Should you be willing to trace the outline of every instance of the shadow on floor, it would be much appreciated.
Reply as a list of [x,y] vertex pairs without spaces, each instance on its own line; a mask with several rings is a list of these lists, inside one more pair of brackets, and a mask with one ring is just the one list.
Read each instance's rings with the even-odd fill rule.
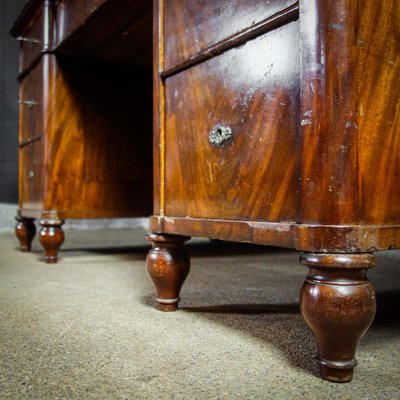
[[[186,246],[189,254],[192,259],[199,258],[203,259],[214,257],[232,257],[244,255],[270,254],[272,250],[275,254],[287,254],[290,250],[251,244],[216,241],[201,240],[190,243]],[[91,256],[96,255],[122,255],[125,261],[134,261],[143,260],[144,263],[150,248],[150,244],[142,245],[126,245],[126,241],[122,245],[102,246],[100,241],[92,246],[88,246],[87,243],[83,243],[82,246],[71,243],[69,245],[61,247],[59,254],[59,261],[67,260],[77,254],[81,257],[86,253]],[[42,248],[37,245],[32,249],[31,253],[37,255],[40,260],[44,261],[44,253]],[[19,251],[18,246],[14,250]]]
[[257,314],[300,314],[299,304],[228,304],[230,305],[224,304],[226,305],[218,305],[199,307],[183,307],[179,309],[183,310],[187,312],[198,313],[231,314],[242,315]]
[[[205,318],[211,322],[221,324],[264,342],[270,343],[279,350],[283,357],[287,359],[292,365],[305,371],[310,375],[319,376],[319,370],[316,362],[317,352],[317,348],[311,333],[307,328],[304,323],[301,316],[298,304],[225,304],[222,305],[183,307],[177,312],[195,313],[199,315],[199,318]],[[153,307],[158,307],[153,297],[145,297],[141,299],[144,304]]]
[[[291,251],[296,252],[295,250],[291,250],[252,244],[215,241],[205,241],[191,243],[189,242],[186,246],[188,252],[191,258],[203,258],[219,256],[233,256],[251,254],[267,254],[272,251],[277,252],[281,252],[286,254]],[[150,249],[151,245],[141,245],[139,246],[123,244],[124,245],[114,245],[105,247],[100,243],[96,243],[96,245],[91,246],[87,246],[87,244],[75,246],[62,246],[60,252],[70,252],[85,251],[93,253],[106,254],[135,253],[147,253]],[[43,252],[42,248],[36,245],[32,252],[33,253],[39,253]],[[15,250],[19,252],[19,247],[15,245]]]
[[[103,248],[91,247],[86,246],[84,247],[77,247],[61,248],[60,255],[64,253],[68,254],[69,253],[79,252],[80,253],[84,252],[92,254],[108,254],[112,255],[123,254],[142,254],[146,255],[149,250],[149,246],[134,246],[112,247],[101,247]],[[40,254],[44,251],[39,249],[34,249],[31,253]]]
[[400,302],[400,287],[399,289],[387,291],[377,292],[376,296],[377,300],[377,310],[375,319],[373,324],[381,326],[389,325],[393,322],[400,322],[400,315],[398,311]]
[[[249,292],[245,290],[249,284],[242,275],[240,284],[237,288],[237,292],[231,297],[244,298],[250,302],[245,304],[241,303],[205,305],[198,304],[182,307],[181,312],[193,313],[216,323],[224,325],[266,342],[272,343],[291,364],[306,371],[315,376],[319,375],[318,366],[315,360],[317,356],[317,348],[312,335],[301,317],[298,303],[282,303],[256,304],[252,303]],[[377,290],[377,314],[370,331],[386,330],[391,331],[400,329],[400,316],[398,312],[398,304],[400,304],[400,280],[399,267],[400,253],[393,255],[388,252],[379,254],[378,261],[379,267],[375,269],[371,281]],[[189,251],[192,257],[212,256],[218,257],[259,253],[288,254],[287,250],[260,246],[224,243],[222,244],[212,243],[192,246]],[[387,335],[368,335],[362,340],[361,346],[367,346],[380,340],[386,340]],[[224,287],[227,278],[217,274],[212,283],[212,287]],[[141,301],[148,306],[157,307],[154,296],[144,296]],[[207,296],[208,303],[212,301],[213,293],[209,292],[199,298],[197,293],[191,292],[198,301]],[[285,291],[285,283],[283,274],[282,279],[282,291]],[[190,290],[186,290],[185,297],[190,296]],[[191,290],[195,289],[192,281]]]

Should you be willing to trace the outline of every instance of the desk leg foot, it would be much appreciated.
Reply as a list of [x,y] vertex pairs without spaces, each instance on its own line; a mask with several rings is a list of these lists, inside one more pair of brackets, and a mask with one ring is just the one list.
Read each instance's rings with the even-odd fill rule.
[[65,237],[61,227],[64,221],[56,219],[44,219],[40,220],[41,228],[39,235],[40,241],[44,249],[45,253],[45,259],[46,263],[51,264],[56,263],[59,249],[64,241]]
[[369,253],[361,254],[313,254],[309,253],[301,255],[300,262],[309,267],[309,273],[303,285],[300,295],[300,308],[305,321],[313,333],[317,343],[319,354],[320,373],[322,378],[334,382],[350,382],[353,376],[353,370],[357,363],[355,354],[358,343],[370,326],[375,316],[376,307],[375,290],[366,277],[367,270],[376,264],[375,256]]
[[147,256],[146,261],[148,274],[152,281],[156,289],[160,311],[175,311],[178,307],[180,290],[190,270],[190,259],[184,247],[184,242],[190,239],[189,237],[154,233],[150,233],[146,238],[152,242],[152,247]]
[[17,223],[15,229],[15,233],[19,241],[20,245],[20,250],[23,252],[31,252],[31,245],[36,233],[36,228],[34,223],[34,219],[28,218],[23,217],[18,214],[16,218]]

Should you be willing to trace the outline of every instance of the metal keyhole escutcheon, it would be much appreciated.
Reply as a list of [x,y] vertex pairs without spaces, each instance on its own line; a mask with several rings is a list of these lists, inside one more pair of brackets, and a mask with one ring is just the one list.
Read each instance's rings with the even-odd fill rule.
[[210,131],[209,136],[209,142],[212,144],[219,146],[226,142],[227,141],[232,137],[232,132],[231,128],[224,126],[219,125],[214,128],[214,129]]

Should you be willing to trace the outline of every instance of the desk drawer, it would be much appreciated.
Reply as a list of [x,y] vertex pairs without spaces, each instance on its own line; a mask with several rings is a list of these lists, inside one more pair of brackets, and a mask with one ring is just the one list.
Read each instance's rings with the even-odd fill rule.
[[23,79],[20,85],[20,97],[19,104],[20,116],[19,139],[20,144],[21,144],[35,137],[43,135],[43,112],[42,114],[43,106],[43,80],[41,64],[39,64]]
[[27,27],[22,34],[17,38],[20,42],[20,72],[25,71],[30,65],[35,58],[43,51],[44,45],[44,16],[43,7],[40,7],[34,16],[29,22]]
[[204,49],[262,21],[287,8],[296,3],[296,0],[273,0],[269,1],[261,0],[230,0],[216,1],[208,0],[204,1],[182,0],[164,0],[164,30],[165,46],[164,69],[168,70],[182,63],[193,55]]
[[19,188],[20,201],[25,209],[41,209],[43,202],[44,185],[43,166],[43,139],[42,139],[20,148],[19,155]]
[[[297,142],[299,103],[299,65],[298,20],[263,35],[223,54],[166,79],[165,172],[165,215],[170,216],[187,216],[191,217],[279,221],[297,219],[299,150]],[[209,133],[218,126],[231,128],[232,137],[223,144],[210,143]]]

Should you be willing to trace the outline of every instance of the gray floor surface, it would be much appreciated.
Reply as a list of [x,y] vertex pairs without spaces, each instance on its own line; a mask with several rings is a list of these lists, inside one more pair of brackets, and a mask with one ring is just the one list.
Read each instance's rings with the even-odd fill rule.
[[59,265],[46,265],[41,259],[40,247],[35,239],[33,253],[18,253],[16,240],[12,234],[0,234],[0,399],[345,399],[400,399],[400,277],[398,252],[380,253],[378,267],[369,274],[378,294],[378,313],[375,322],[360,344],[357,356],[360,363],[350,384],[334,384],[322,381],[317,374],[315,344],[298,311],[298,293],[306,272],[306,268],[298,264],[298,253],[282,249],[194,240],[187,246],[192,258],[192,270],[182,292],[181,310],[172,314],[156,311],[152,286],[146,274],[144,262],[148,248],[143,229],[130,230],[67,231]]

